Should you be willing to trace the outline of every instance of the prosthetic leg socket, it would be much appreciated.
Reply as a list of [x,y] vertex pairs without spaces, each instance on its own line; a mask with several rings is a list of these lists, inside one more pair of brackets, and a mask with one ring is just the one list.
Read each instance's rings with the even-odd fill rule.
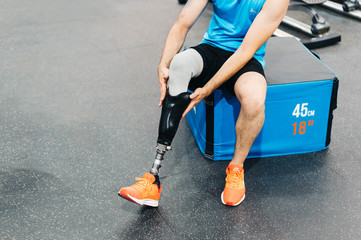
[[163,102],[163,104],[160,121],[159,126],[158,138],[157,142],[166,146],[170,146],[173,139],[175,135],[180,121],[183,113],[188,106],[191,101],[190,97],[191,93],[187,92],[183,92],[176,96],[171,96],[167,94]]

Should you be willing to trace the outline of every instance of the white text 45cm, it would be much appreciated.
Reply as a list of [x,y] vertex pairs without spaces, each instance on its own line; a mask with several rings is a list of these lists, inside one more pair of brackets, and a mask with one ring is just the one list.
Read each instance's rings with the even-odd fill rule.
[[296,118],[301,117],[314,116],[315,114],[315,110],[309,110],[308,107],[308,103],[300,103],[302,104],[297,104],[293,111],[292,116],[295,116]]

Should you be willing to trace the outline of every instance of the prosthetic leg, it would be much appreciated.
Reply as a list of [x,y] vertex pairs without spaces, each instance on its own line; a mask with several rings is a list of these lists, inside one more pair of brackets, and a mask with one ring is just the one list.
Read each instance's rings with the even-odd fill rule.
[[150,171],[156,178],[156,184],[160,185],[158,174],[161,166],[161,162],[164,158],[165,151],[171,150],[170,146],[178,128],[179,123],[181,119],[183,113],[188,106],[191,101],[190,97],[189,97],[191,93],[187,92],[183,92],[176,96],[172,96],[167,93],[167,94],[163,102],[163,104],[159,126],[157,145],[157,151],[153,165]]
[[203,66],[203,60],[200,54],[195,49],[189,49],[174,56],[169,69],[169,78],[167,84],[168,88],[168,92],[163,102],[160,120],[155,159],[150,172],[145,173],[142,178],[136,178],[137,182],[132,186],[121,188],[118,194],[125,199],[141,205],[145,205],[153,207],[157,207],[161,192],[162,187],[160,186],[159,175],[159,171],[165,152],[171,149],[170,146],[175,135],[183,113],[190,103],[191,101],[190,97],[191,93],[187,92],[189,83],[192,77],[197,77],[202,72]]
[[173,59],[170,65],[169,71],[168,88],[168,92],[164,100],[160,119],[157,143],[157,151],[153,165],[150,171],[156,178],[157,183],[160,166],[161,168],[161,162],[164,158],[164,153],[172,148],[170,146],[175,135],[181,118],[183,113],[190,103],[191,102],[190,95],[191,93],[187,92],[189,83],[192,77],[196,77],[201,74],[203,67],[203,60],[200,54],[195,50],[191,48],[177,54]]

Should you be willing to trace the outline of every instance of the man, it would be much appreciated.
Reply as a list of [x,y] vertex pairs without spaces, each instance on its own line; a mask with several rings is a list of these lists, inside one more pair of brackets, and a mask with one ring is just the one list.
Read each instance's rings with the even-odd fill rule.
[[[162,108],[157,145],[157,153],[150,173],[145,173],[143,178],[137,178],[137,183],[131,186],[120,189],[119,194],[123,198],[141,205],[157,207],[161,191],[159,176],[159,169],[165,153],[169,149],[176,132],[180,120],[195,106],[219,87],[236,96],[242,106],[236,125],[236,144],[233,158],[226,170],[227,177],[224,190],[220,196],[224,205],[236,206],[244,200],[245,192],[243,164],[254,141],[263,126],[265,115],[265,101],[267,86],[263,70],[264,64],[263,57],[265,53],[266,42],[279,25],[287,10],[289,0],[213,0],[213,15],[208,29],[199,45],[179,53],[188,32],[206,7],[208,0],[189,0],[175,23],[169,32],[158,69],[159,82],[161,91],[161,95],[159,104]],[[188,87],[196,90],[191,94],[187,91]]]

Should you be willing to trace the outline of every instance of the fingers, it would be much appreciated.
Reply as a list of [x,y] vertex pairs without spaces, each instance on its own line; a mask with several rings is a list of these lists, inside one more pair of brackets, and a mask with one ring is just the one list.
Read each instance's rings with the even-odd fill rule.
[[192,100],[198,97],[199,95],[199,93],[200,91],[198,87],[190,96],[190,100],[191,98]]
[[189,111],[200,102],[201,102],[203,98],[201,96],[201,88],[197,88],[190,96],[191,101],[190,103],[182,115],[182,118],[184,118]]
[[158,105],[158,107],[161,107],[162,105],[162,103],[166,95],[167,90],[166,88],[166,84],[165,84],[159,88],[162,88],[160,89],[161,91],[160,101]]
[[186,109],[182,115],[182,120],[190,110],[196,105],[194,101],[191,101],[191,102]]
[[166,95],[167,89],[167,82],[169,75],[169,69],[168,69],[164,67],[160,67],[158,70],[159,83],[160,87],[161,94],[160,96],[160,100],[158,106],[161,107],[162,105],[162,103]]

